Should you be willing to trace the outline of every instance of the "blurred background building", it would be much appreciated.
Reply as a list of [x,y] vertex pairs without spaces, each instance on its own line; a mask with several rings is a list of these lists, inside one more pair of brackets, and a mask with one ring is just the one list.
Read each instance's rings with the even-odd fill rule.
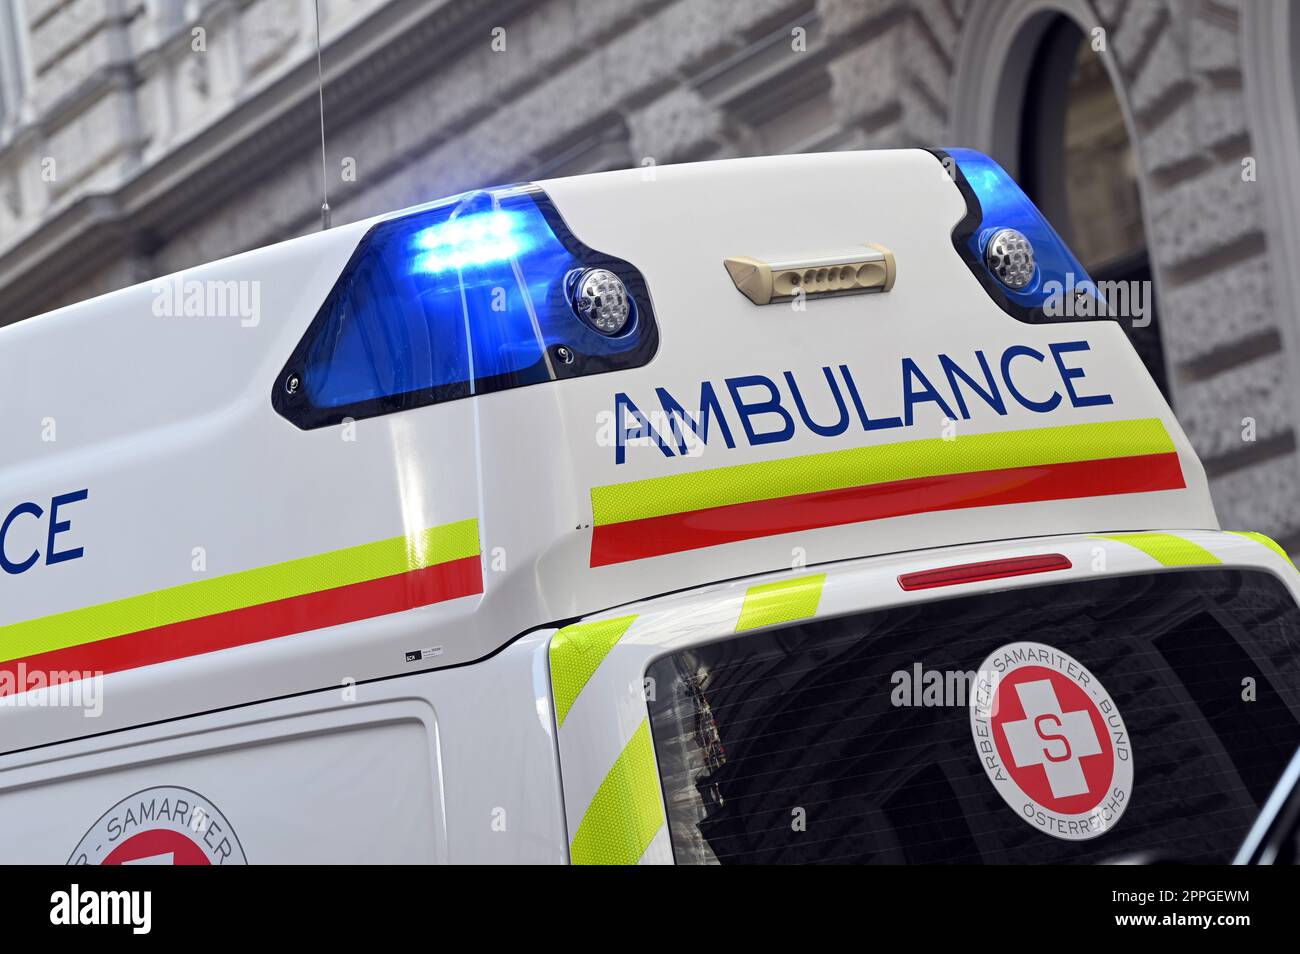
[[[330,197],[337,223],[484,185],[640,165],[759,154],[926,145],[968,145],[991,153],[1023,183],[1098,279],[1153,281],[1156,313],[1133,338],[1202,455],[1224,526],[1266,531],[1294,553],[1300,550],[1300,314],[1300,95],[1300,8],[1280,0],[428,0],[319,0]],[[315,12],[312,0],[0,0],[0,325],[113,289],[319,228],[320,178]]]

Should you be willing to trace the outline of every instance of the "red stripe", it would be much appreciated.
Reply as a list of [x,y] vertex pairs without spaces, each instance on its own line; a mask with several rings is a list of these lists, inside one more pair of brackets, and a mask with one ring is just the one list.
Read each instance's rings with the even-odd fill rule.
[[0,663],[0,672],[10,672],[18,683],[17,665],[24,664],[28,673],[62,671],[110,673],[376,617],[483,592],[480,556],[472,556],[409,572],[316,592],[92,642]]
[[1177,489],[1186,486],[1176,452],[1109,459],[1019,467],[990,471],[911,479],[704,509],[594,527],[590,566],[602,566],[761,537],[920,513],[1019,503]]

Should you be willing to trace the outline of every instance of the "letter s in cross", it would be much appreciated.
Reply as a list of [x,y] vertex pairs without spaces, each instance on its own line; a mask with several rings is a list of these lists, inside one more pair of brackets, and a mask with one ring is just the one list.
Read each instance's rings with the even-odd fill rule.
[[1072,751],[1068,739],[1062,734],[1044,731],[1044,722],[1051,722],[1050,728],[1058,730],[1062,727],[1061,721],[1057,716],[1050,714],[1038,715],[1034,722],[1035,728],[1040,738],[1046,743],[1051,742],[1058,742],[1064,746],[1064,755],[1053,755],[1049,746],[1045,745],[1043,749],[1043,756],[1053,763],[1069,761],[1072,756]]

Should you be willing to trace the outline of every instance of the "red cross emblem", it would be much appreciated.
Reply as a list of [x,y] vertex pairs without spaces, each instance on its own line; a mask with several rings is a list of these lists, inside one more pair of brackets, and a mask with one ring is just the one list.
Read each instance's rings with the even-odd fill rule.
[[1114,770],[1114,753],[1105,722],[1096,704],[1076,682],[1048,667],[1022,666],[998,683],[991,711],[991,722],[995,744],[1010,775],[1024,793],[1044,807],[1065,816],[1091,811],[1107,795]]

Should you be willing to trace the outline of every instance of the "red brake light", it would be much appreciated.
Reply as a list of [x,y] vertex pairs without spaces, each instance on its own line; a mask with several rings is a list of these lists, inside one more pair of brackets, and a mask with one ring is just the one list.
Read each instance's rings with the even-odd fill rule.
[[903,590],[909,591],[1066,569],[1073,567],[1070,560],[1061,553],[1049,553],[964,564],[903,574],[898,577],[898,583]]

